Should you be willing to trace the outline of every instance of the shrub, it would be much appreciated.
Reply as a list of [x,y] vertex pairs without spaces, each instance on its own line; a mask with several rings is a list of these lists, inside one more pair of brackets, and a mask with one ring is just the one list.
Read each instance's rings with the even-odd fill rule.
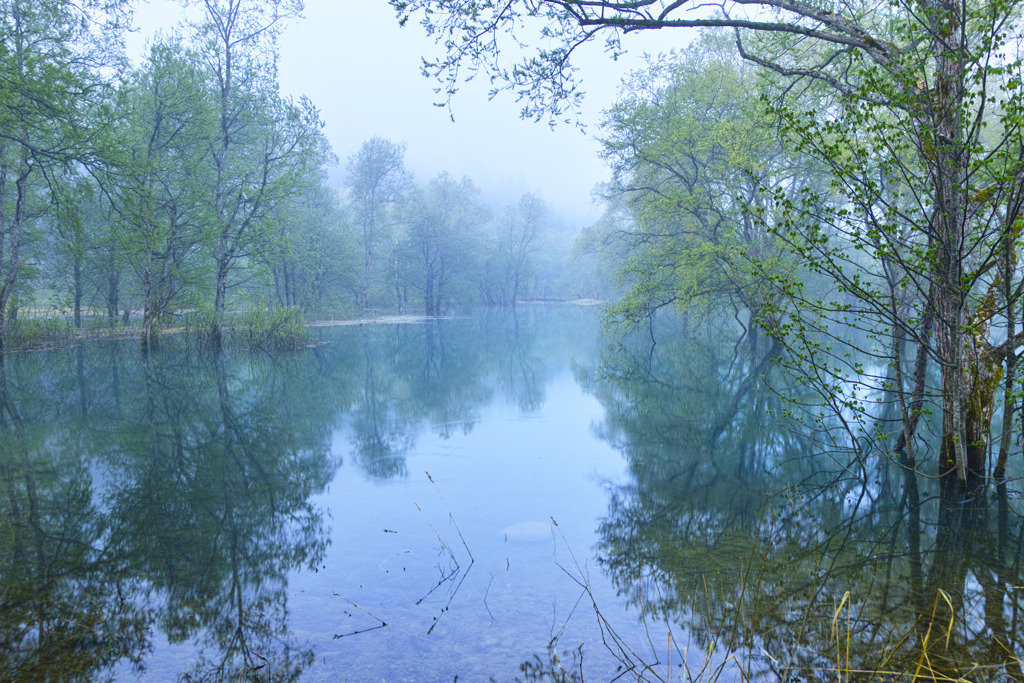
[[285,307],[276,307],[258,306],[245,313],[237,323],[231,326],[231,336],[236,337],[242,344],[251,349],[276,350],[294,349],[306,345],[309,340],[309,335],[301,309],[295,306]]
[[4,343],[7,349],[29,349],[55,345],[67,344],[77,339],[76,331],[70,316],[66,314],[56,313],[47,313],[42,315],[20,316],[12,321],[8,320],[4,334]]

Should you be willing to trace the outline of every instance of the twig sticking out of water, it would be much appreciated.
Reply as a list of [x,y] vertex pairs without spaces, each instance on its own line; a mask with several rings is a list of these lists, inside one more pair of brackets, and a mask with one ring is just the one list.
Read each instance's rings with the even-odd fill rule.
[[484,604],[491,619],[492,625],[496,620],[489,608],[487,601],[487,596],[488,598],[490,588],[497,573],[492,573],[488,586],[485,592],[484,599]]
[[444,498],[429,472],[425,472],[427,477],[434,486],[445,507],[449,514],[450,520],[455,528],[461,539],[465,548],[471,559],[475,561],[467,543],[454,519],[454,517]]
[[[439,615],[435,617],[427,635],[431,634],[441,617],[447,612],[460,588],[474,565],[475,560],[464,537],[459,528],[449,507],[443,497],[436,483],[428,472],[426,472],[428,478],[434,487],[446,508],[452,524],[456,529],[471,561],[469,565],[449,595],[449,599],[444,607],[440,611]],[[437,584],[432,587],[425,596],[416,602],[417,606],[421,603],[442,585],[452,581],[461,573],[461,566],[452,550],[426,516],[421,507],[416,503],[417,508],[428,524],[449,556],[454,568],[447,576],[442,568],[441,577]]]
[[417,508],[440,542],[443,550],[448,553],[450,561],[450,572],[446,574],[444,570],[439,564],[440,578],[436,584],[421,598],[415,604],[420,604],[441,586],[455,578],[459,573],[461,567],[453,552],[430,521],[426,516],[421,507],[417,503],[413,503]]
[[[658,681],[664,683],[671,678],[670,664],[661,662],[649,633],[648,640],[656,661],[648,662],[628,645],[611,624],[597,604],[586,565],[580,565],[557,521],[552,518],[553,532],[556,527],[572,561],[573,572],[560,564],[556,565],[582,588],[580,597],[569,616],[569,620],[584,596],[589,598],[597,620],[603,645],[621,665],[610,683],[627,676],[639,682]],[[685,677],[692,681],[704,679],[711,681],[716,681],[729,661],[739,664],[734,656],[730,656],[716,666],[712,664],[715,646],[721,635],[715,632],[705,654],[703,668],[694,676],[687,665],[686,652],[681,651],[666,617],[666,624],[669,628],[669,663],[671,659],[671,650],[675,650],[680,659]],[[549,648],[556,652],[558,641],[564,632],[568,623],[568,618],[561,630],[552,638]],[[558,665],[564,680],[571,680],[555,657],[553,661]],[[644,612],[641,617],[646,629],[648,616]],[[664,666],[668,679],[662,676],[659,666]],[[580,666],[580,681],[584,672]]]
[[413,503],[417,508],[434,533],[437,537],[442,546],[442,548],[448,552],[452,560],[458,568],[458,563],[452,551],[436,529],[426,516],[421,507],[417,503]]
[[[559,564],[557,566],[582,588],[580,599],[585,595],[590,599],[598,624],[603,645],[621,665],[619,674],[612,681],[616,680],[634,672],[638,680],[643,680],[643,670],[652,670],[651,666],[644,663],[642,658],[635,653],[616,632],[598,606],[592,590],[588,572],[578,563],[565,536],[559,528],[559,533],[569,553],[577,573],[575,574]],[[561,632],[553,639],[552,644],[557,648],[557,640],[561,636]],[[642,670],[638,672],[638,662],[643,665]],[[552,518],[553,526],[558,527],[557,522]]]
[[437,583],[421,598],[414,604],[419,605],[442,585],[454,579],[459,573],[459,566],[455,562],[455,566],[447,575],[442,567],[438,565],[441,577]]
[[436,626],[440,618],[448,611],[451,604],[466,578],[474,563],[472,561],[470,565],[459,581],[455,586],[444,608],[441,609],[439,615],[435,617],[433,623],[427,633],[427,635],[430,635]]
[[345,637],[383,628],[387,626],[387,623],[338,593],[336,591],[332,591],[333,594],[369,616],[380,623],[376,626],[366,629],[354,631],[350,633],[342,634],[333,636],[333,639],[339,639]]

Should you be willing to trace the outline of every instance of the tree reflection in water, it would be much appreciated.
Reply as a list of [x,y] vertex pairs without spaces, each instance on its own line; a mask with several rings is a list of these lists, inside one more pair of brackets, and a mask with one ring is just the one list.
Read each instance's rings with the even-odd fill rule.
[[187,681],[297,681],[313,659],[312,647],[291,635],[287,577],[302,568],[321,570],[329,535],[322,509],[310,501],[327,487],[340,461],[329,454],[332,435],[340,427],[352,443],[355,464],[373,478],[404,477],[406,457],[425,428],[443,438],[473,429],[498,391],[523,410],[536,410],[544,403],[544,386],[553,368],[565,367],[566,337],[581,329],[559,317],[580,312],[553,311],[542,320],[529,312],[497,313],[447,323],[339,330],[327,346],[280,356],[195,349],[183,339],[165,338],[160,351],[143,358],[134,345],[98,343],[67,350],[0,358],[0,469],[5,495],[0,498],[0,681],[89,680],[127,675],[126,667],[144,671],[169,643],[184,645],[175,676]]
[[[470,320],[430,322],[424,325],[396,325],[387,330],[364,328],[348,336],[347,347],[359,347],[361,367],[354,371],[362,378],[362,386],[355,393],[354,405],[346,418],[355,457],[360,467],[374,479],[406,478],[406,455],[414,449],[418,433],[425,428],[446,440],[458,432],[468,434],[476,427],[481,409],[493,401],[496,389],[524,412],[536,411],[543,404],[546,373],[553,357],[539,353],[536,347],[539,338],[537,315],[495,309]],[[559,321],[548,315],[544,323],[557,328]],[[549,328],[543,336],[552,336]]]
[[[659,344],[653,351],[608,353],[597,368],[577,368],[578,379],[602,402],[607,412],[600,436],[622,452],[630,467],[630,483],[612,489],[608,512],[600,525],[599,562],[630,605],[645,618],[665,622],[676,634],[674,659],[695,678],[795,680],[842,677],[865,678],[868,672],[883,672],[886,679],[992,680],[1003,676],[1022,681],[1022,606],[1019,594],[1023,526],[1012,482],[990,491],[980,482],[968,496],[945,494],[935,480],[917,475],[883,452],[867,465],[868,480],[837,467],[774,417],[786,407],[760,377],[771,372],[772,349],[743,343],[732,349],[698,335]],[[526,676],[531,681],[556,674],[537,662]],[[801,399],[799,386],[785,388],[790,397]]]
[[[334,470],[326,448],[335,408],[327,396],[308,392],[317,383],[303,374],[317,371],[311,359],[194,354],[187,351],[150,357],[100,358],[112,349],[94,348],[97,373],[78,361],[75,373],[41,364],[59,353],[19,359],[19,378],[0,373],[0,426],[6,494],[0,507],[9,540],[0,547],[0,629],[4,680],[92,680],[123,659],[142,667],[157,628],[172,642],[193,641],[198,653],[191,669],[180,674],[184,680],[296,680],[313,652],[288,636],[286,573],[321,560],[327,539],[322,513],[308,499],[327,485]],[[68,396],[78,396],[81,420],[69,419]]]
[[94,500],[89,466],[34,423],[32,409],[47,405],[43,389],[37,384],[22,403],[13,398],[9,385],[6,357],[0,355],[0,459],[4,493],[0,502],[0,678],[10,681],[89,680],[123,658],[138,664],[149,645],[150,610],[133,599],[142,588],[116,547],[123,531],[119,525],[106,518]]
[[[0,359],[0,680],[88,680],[119,675],[127,665],[143,670],[164,641],[185,644],[190,663],[176,673],[184,680],[297,680],[312,660],[312,648],[291,634],[287,577],[322,562],[328,537],[323,511],[310,501],[327,486],[339,462],[329,454],[330,434],[341,426],[362,471],[374,478],[405,477],[407,455],[424,429],[442,438],[475,429],[485,406],[499,395],[524,412],[541,408],[550,370],[563,364],[578,325],[519,312],[441,324],[345,330],[334,344],[276,357],[235,353],[207,354],[168,343],[146,360],[130,345],[106,344]],[[576,364],[575,377],[605,408],[599,436],[622,452],[628,467],[628,482],[611,489],[596,548],[601,566],[635,614],[671,625],[676,638],[672,660],[699,677],[705,651],[713,653],[702,677],[785,680],[867,676],[856,672],[885,671],[888,678],[1021,679],[1020,564],[1023,532],[1016,481],[950,498],[934,480],[914,475],[883,452],[848,472],[777,419],[787,404],[759,378],[772,372],[773,350],[764,341],[725,346],[716,338],[677,335],[652,351],[607,353],[599,365]],[[526,680],[583,680],[585,650],[561,642],[522,667]],[[643,675],[666,678],[664,657]],[[799,386],[783,391],[801,399]]]

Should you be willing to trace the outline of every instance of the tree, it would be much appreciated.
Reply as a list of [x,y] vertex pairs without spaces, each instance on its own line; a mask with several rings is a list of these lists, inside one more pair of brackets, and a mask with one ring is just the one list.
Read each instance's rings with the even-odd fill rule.
[[317,172],[308,182],[305,191],[279,206],[275,220],[280,232],[281,251],[273,255],[271,264],[274,280],[274,295],[279,305],[299,306],[307,311],[320,311],[347,303],[348,299],[341,294],[357,288],[358,259],[357,246],[351,236],[347,213],[337,194],[326,186],[325,172]]
[[8,307],[14,297],[22,265],[22,252],[32,218],[32,205],[48,195],[51,203],[59,205],[67,188],[60,183],[62,174],[75,165],[93,166],[100,157],[98,139],[109,116],[106,99],[112,81],[122,68],[117,45],[128,2],[92,0],[73,2],[62,0],[43,3],[20,0],[0,1],[0,71],[5,75],[0,86],[0,349],[8,317]]
[[103,260],[98,253],[109,242],[112,231],[113,213],[109,199],[98,185],[88,175],[77,174],[64,180],[68,187],[64,194],[64,199],[55,212],[48,248],[44,259],[48,272],[47,284],[54,292],[54,299],[59,309],[71,308],[75,329],[83,328],[83,311],[94,303],[101,286],[112,273],[103,267]]
[[755,220],[752,208],[765,205],[765,189],[782,188],[786,196],[795,197],[808,188],[822,185],[805,157],[791,155],[782,145],[759,101],[749,96],[756,88],[755,70],[738,62],[719,38],[713,38],[692,46],[686,53],[661,56],[625,79],[618,102],[607,112],[603,124],[603,155],[613,171],[613,181],[601,191],[607,198],[621,204],[629,212],[624,225],[618,228],[621,239],[631,245],[631,253],[622,265],[619,278],[630,285],[622,299],[608,310],[611,318],[635,327],[663,307],[674,311],[718,314],[729,309],[738,321],[755,330],[760,324],[772,331],[786,307],[774,285],[761,277],[761,269],[793,274],[795,265],[785,244],[769,232],[774,220]]
[[[941,473],[954,471],[961,484],[982,471],[999,369],[1005,363],[1011,377],[1022,335],[1014,325],[1018,287],[1013,284],[1024,173],[1021,60],[1013,51],[1021,27],[1019,3],[958,3],[951,0],[834,6],[787,0],[725,3],[716,14],[693,14],[696,4],[647,0],[627,3],[585,0],[391,0],[402,22],[424,9],[423,24],[443,45],[444,55],[423,67],[439,79],[450,98],[465,68],[484,71],[525,100],[525,116],[562,118],[583,96],[570,59],[577,46],[605,34],[610,52],[618,54],[620,33],[666,28],[723,27],[734,31],[739,54],[776,77],[774,106],[798,150],[822,161],[831,172],[836,201],[812,194],[779,207],[795,209],[794,220],[774,228],[811,268],[832,278],[843,296],[854,299],[858,310],[847,316],[849,302],[808,299],[807,314],[860,325],[893,339],[888,357],[897,370],[894,386],[902,417],[902,439],[911,457],[929,356],[939,368],[942,421]],[[498,60],[505,32],[514,40],[526,18],[542,23],[542,47],[508,70]],[[900,340],[910,338],[919,346],[909,399],[905,395]],[[828,353],[810,354],[820,342],[797,336],[796,348],[809,359],[813,372],[829,374]],[[858,412],[862,396],[829,392],[825,399],[840,412]],[[1009,343],[993,343],[992,328],[998,318],[1009,319]],[[859,427],[849,428],[851,448],[860,453]],[[787,282],[783,288],[800,298],[799,282]]]
[[377,254],[377,250],[388,237],[394,226],[394,220],[389,214],[401,196],[411,186],[411,176],[404,166],[405,145],[391,142],[376,136],[362,144],[358,153],[348,159],[346,180],[353,218],[363,250],[363,272],[358,297],[358,304],[366,309],[370,301],[370,284],[373,277]]
[[497,223],[498,242],[496,255],[503,277],[504,285],[500,304],[515,306],[523,284],[530,274],[532,265],[532,257],[540,249],[540,239],[547,211],[542,199],[532,193],[525,193],[516,205],[508,207]]
[[443,172],[428,183],[426,188],[417,188],[407,194],[404,210],[404,220],[406,227],[404,250],[411,265],[408,276],[412,287],[422,292],[426,315],[431,316],[444,315],[460,285],[465,285],[465,276],[473,263],[475,246],[480,230],[489,217],[489,210],[478,199],[479,191],[467,176],[459,182],[447,173]]
[[192,56],[177,41],[153,44],[146,64],[133,75],[127,87],[129,99],[123,161],[113,170],[111,188],[120,219],[120,228],[117,232],[117,248],[129,261],[142,284],[143,310],[141,345],[145,352],[149,347],[154,326],[159,323],[170,303],[180,292],[186,256],[194,254],[201,240],[201,226],[207,215],[203,207],[204,190],[210,180],[209,165],[205,163],[215,121],[211,102],[202,71]]
[[202,18],[192,25],[195,47],[206,67],[214,93],[216,124],[210,145],[211,185],[207,201],[211,227],[206,244],[213,261],[215,285],[214,316],[210,332],[215,344],[220,342],[231,274],[240,263],[263,256],[273,242],[273,230],[269,219],[277,205],[296,191],[309,169],[319,167],[329,154],[316,110],[306,98],[297,103],[279,97],[277,82],[275,40],[285,20],[299,15],[303,7],[301,0],[274,0],[266,3],[253,0],[201,0]]

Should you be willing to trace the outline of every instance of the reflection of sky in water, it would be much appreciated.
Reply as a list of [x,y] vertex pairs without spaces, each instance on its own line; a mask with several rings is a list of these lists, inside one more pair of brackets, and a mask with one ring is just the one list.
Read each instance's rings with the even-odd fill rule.
[[[607,502],[600,479],[618,480],[624,472],[621,456],[589,434],[590,423],[602,416],[596,399],[582,395],[567,369],[552,378],[546,402],[533,419],[522,419],[519,409],[499,401],[481,410],[479,423],[468,436],[458,432],[446,441],[424,434],[408,458],[408,480],[376,482],[352,467],[342,467],[321,502],[333,517],[332,543],[319,574],[304,574],[292,581],[292,628],[316,643],[319,663],[336,672],[350,672],[351,680],[450,680],[456,675],[471,681],[512,674],[525,658],[545,650],[555,618],[560,628],[581,591],[555,564],[572,565],[563,540],[518,533],[506,541],[502,529],[531,521],[550,529],[553,516],[580,561],[584,563],[596,541],[595,528]],[[430,524],[451,548],[466,576],[446,613],[441,614],[460,575],[417,604],[451,567]],[[334,590],[389,624],[385,628],[332,641],[331,636],[376,625],[372,619],[330,594]],[[431,472],[476,562],[472,565],[440,497],[423,472]],[[594,618],[581,609],[565,642],[572,645],[575,633],[588,635]],[[440,619],[432,634],[426,635],[436,617]],[[335,434],[336,446],[345,436]]]
[[[0,422],[7,492],[0,505],[19,530],[0,550],[4,582],[0,584],[0,644],[20,638],[18,673],[30,667],[35,645],[20,630],[22,604],[43,613],[56,604],[77,631],[48,651],[54,669],[105,674],[122,653],[103,634],[117,632],[128,651],[143,655],[141,675],[121,659],[114,678],[173,682],[192,670],[206,681],[234,680],[269,657],[269,680],[394,681],[512,680],[535,654],[547,663],[548,640],[561,630],[560,653],[585,643],[586,681],[614,679],[617,662],[605,647],[594,609],[573,576],[588,575],[600,611],[644,660],[665,662],[668,634],[656,625],[667,613],[693,673],[713,637],[717,664],[733,651],[758,675],[776,680],[775,666],[814,672],[833,666],[835,605],[848,592],[861,610],[849,642],[853,660],[865,667],[919,662],[917,624],[929,624],[941,587],[959,619],[949,650],[930,654],[950,667],[1000,661],[1021,638],[1019,482],[966,499],[938,500],[933,479],[915,479],[880,452],[870,454],[867,483],[844,475],[768,414],[779,409],[778,397],[759,380],[771,355],[720,343],[719,335],[667,337],[654,354],[599,354],[594,312],[558,308],[523,310],[518,317],[468,318],[440,323],[322,330],[328,345],[274,357],[233,352],[218,358],[166,348],[146,367],[133,347],[112,345],[15,357],[5,363],[12,404],[0,390],[0,417],[14,405],[25,420],[23,437]],[[35,477],[46,579],[33,575],[36,531],[11,513],[8,498],[27,506],[29,474]],[[119,618],[138,616],[132,641]],[[236,638],[237,614],[243,614],[245,638]],[[739,679],[732,664],[722,680]],[[651,630],[638,617],[643,604]]]
[[[599,518],[607,512],[607,484],[623,484],[628,474],[622,456],[596,434],[604,412],[597,399],[584,393],[573,377],[569,361],[594,359],[561,347],[553,358],[500,359],[479,381],[491,388],[472,412],[471,429],[414,418],[395,427],[396,409],[407,397],[402,389],[375,387],[374,396],[385,404],[383,421],[403,443],[387,476],[357,448],[353,415],[359,406],[342,416],[329,438],[329,452],[341,465],[326,490],[309,501],[328,513],[329,546],[316,571],[295,571],[288,577],[288,643],[312,647],[316,657],[300,676],[302,681],[387,681],[512,680],[525,660],[545,654],[552,636],[564,628],[558,651],[586,645],[586,671],[599,680],[613,677],[617,663],[601,645],[601,635],[591,603],[568,573],[586,572],[600,605],[620,633],[639,645],[647,638],[636,617],[623,612],[622,600],[594,559]],[[153,653],[146,659],[144,680],[171,680],[187,669],[196,652],[191,644],[170,645],[155,633]],[[357,330],[327,331],[331,343],[345,346],[345,355],[363,355]],[[588,312],[569,319],[575,345],[597,332]],[[534,340],[525,317],[519,352],[530,357],[556,340]],[[523,386],[514,373],[536,375],[539,402],[522,400]],[[367,339],[374,355],[391,331],[371,327]],[[497,325],[498,354],[504,353],[508,328]],[[375,358],[375,378],[398,371]],[[439,494],[443,495],[473,557],[472,562]],[[568,331],[563,323],[545,330],[556,337]],[[438,534],[455,555],[456,567],[438,539]],[[357,379],[357,401],[369,391]],[[403,332],[422,342],[417,332],[407,327]]]

